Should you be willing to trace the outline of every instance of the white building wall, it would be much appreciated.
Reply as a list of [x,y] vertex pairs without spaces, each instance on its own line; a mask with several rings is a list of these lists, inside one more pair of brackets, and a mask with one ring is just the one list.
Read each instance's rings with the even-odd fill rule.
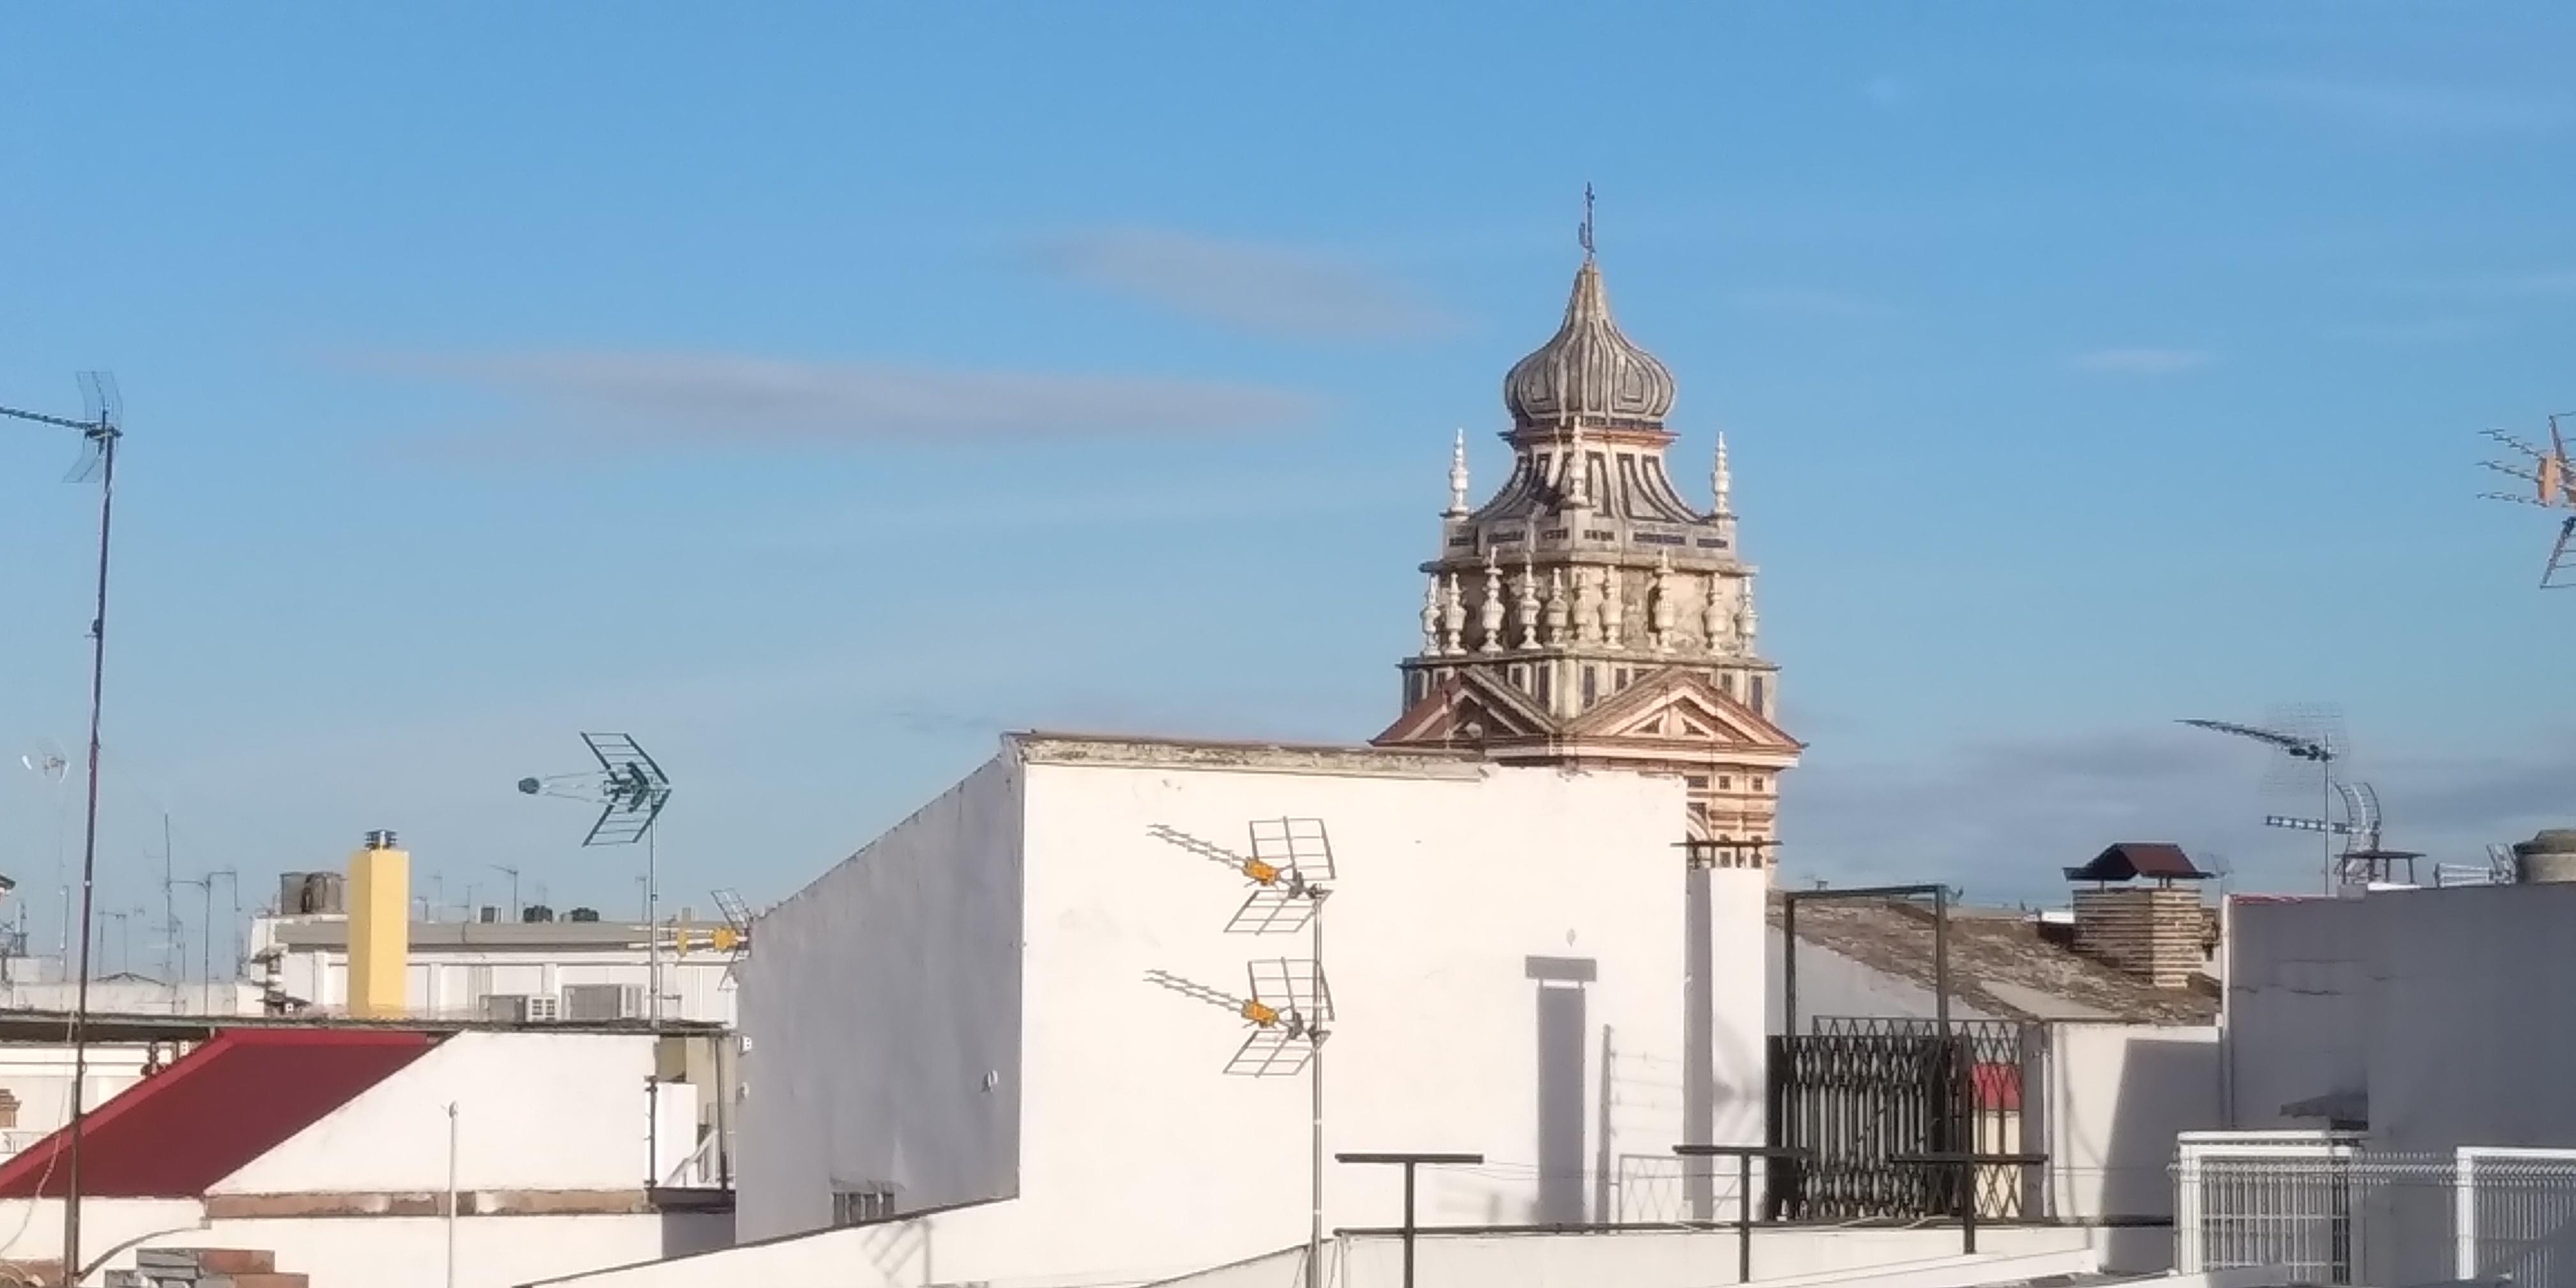
[[[1671,835],[1684,803],[1679,779],[1439,763],[1438,775],[1015,762],[1008,753],[763,919],[745,979],[748,1086],[738,1227],[746,1242],[823,1226],[832,1183],[892,1182],[906,1211],[1017,1193],[1016,1201],[903,1226],[936,1251],[936,1279],[1128,1281],[1182,1272],[1300,1241],[1308,1220],[1309,1082],[1223,1075],[1246,1027],[1227,1011],[1146,983],[1153,968],[1241,992],[1247,958],[1307,956],[1305,936],[1230,936],[1222,930],[1248,888],[1240,875],[1147,834],[1158,823],[1242,852],[1252,818],[1324,818],[1343,867],[1324,920],[1338,1022],[1326,1051],[1326,1150],[1477,1150],[1486,1167],[1423,1178],[1422,1217],[1441,1222],[1585,1221],[1594,1212],[1599,1168],[1624,1153],[1667,1158],[1680,1133],[1684,872]],[[1717,885],[1721,1140],[1761,1138],[1761,873]],[[1327,1164],[1327,1226],[1392,1220],[1401,1179],[1388,1169]],[[1630,1066],[1672,1070],[1664,1111],[1608,1113],[1600,1054],[1605,1028]],[[1025,918],[1016,907],[1025,848]]]
[[2170,1220],[2173,1213],[2172,1165],[2177,1133],[2215,1129],[2220,1123],[2218,1029],[2214,1026],[2165,1026],[2060,1021],[2047,1026],[2041,1120],[2045,1122],[2050,1214],[2060,1220],[2121,1223]]
[[[307,1275],[312,1288],[449,1288],[504,1288],[541,1279],[696,1253],[725,1246],[730,1224],[722,1214],[465,1216],[456,1221],[455,1278],[447,1278],[448,1221],[437,1217],[274,1218],[206,1220],[198,1199],[91,1199],[82,1204],[84,1257],[93,1267],[83,1284],[99,1284],[108,1270],[132,1268],[141,1247],[230,1248],[270,1251],[280,1271]],[[62,1249],[63,1204],[50,1200],[0,1200],[0,1261],[58,1260]]]
[[[1802,941],[1798,948],[1797,973],[1799,1024],[1802,1031],[1812,1031],[1813,1020],[1819,1016],[1904,1018],[1930,1020],[1937,1016],[1936,994],[1928,987],[1855,960],[1817,943]],[[1785,1013],[1785,980],[1780,927],[1768,926],[1764,938],[1769,965],[1766,1033],[1784,1033]],[[1958,1020],[1989,1020],[1999,1018],[1953,996],[1952,1017]]]
[[2369,1022],[2364,1031],[2371,1144],[2384,1150],[2449,1152],[2459,1146],[2576,1147],[2576,1099],[2568,1092],[2568,1072],[2576,1067],[2576,1003],[2565,987],[2576,971],[2576,884],[2536,884],[2372,892],[2361,899],[2362,943],[2368,947]]
[[[586,984],[619,984],[644,989],[652,977],[647,951],[640,942],[632,946],[523,948],[412,944],[406,983],[406,1006],[415,1017],[481,1018],[484,997],[498,995],[561,996],[562,988]],[[666,951],[660,965],[665,1018],[725,1024],[735,1023],[737,990],[725,983],[727,960],[723,954],[702,950],[684,954]],[[330,1012],[345,1006],[347,997],[346,955],[343,949],[307,946],[279,950],[277,984],[284,993]],[[254,944],[274,944],[274,934],[263,919],[255,924]],[[257,1011],[257,989],[249,989],[250,1011]]]
[[[504,1032],[460,1032],[209,1190],[213,1194],[441,1191],[447,1183],[450,1152],[449,1105],[457,1105],[455,1158],[459,1186],[465,1190],[633,1190],[643,1182],[647,1136],[646,1083],[653,1070],[653,1040],[649,1035]],[[664,1173],[693,1146],[693,1088],[664,1088]]]
[[[15,1127],[0,1128],[0,1157],[16,1154],[68,1123],[73,1059],[69,1046],[0,1045],[0,1087],[15,1097],[19,1105]],[[86,1055],[84,1104],[93,1109],[139,1082],[150,1049],[144,1044],[117,1044],[90,1045]],[[165,1063],[172,1048],[164,1046]],[[0,1235],[8,1228],[0,1224]]]
[[[2097,1264],[2082,1229],[2006,1225],[1980,1230],[1980,1256],[1961,1257],[1956,1229],[1834,1229],[1774,1226],[1757,1230],[1754,1245],[1756,1276],[1762,1281],[1793,1281],[1808,1276],[1861,1277],[1889,1288],[1938,1288],[2084,1274]],[[1426,1235],[1416,1245],[1416,1277],[1426,1283],[1474,1284],[1484,1288],[1551,1288],[1555,1285],[1615,1285],[1619,1288],[1697,1288],[1731,1278],[1738,1254],[1732,1230],[1636,1230],[1616,1232]],[[693,1288],[710,1283],[798,1285],[802,1288],[881,1288],[946,1280],[947,1264],[922,1265],[935,1251],[913,1221],[898,1229],[858,1228],[685,1259],[568,1277],[548,1288]],[[1343,1235],[1327,1243],[1326,1280],[1338,1288],[1398,1288],[1402,1283],[1402,1241],[1388,1235]],[[1168,1288],[1301,1288],[1304,1248],[1300,1246],[1161,1281]]]
[[[833,1186],[889,1185],[911,1210],[1007,1197],[1018,1190],[1023,1085],[1021,1048],[1022,773],[1007,758],[993,761],[758,920],[756,952],[741,967],[747,1047],[742,1062],[741,1162],[737,1181],[741,1236],[754,1239],[814,1229],[830,1222]],[[1101,1014],[1110,1034],[1119,1019]]]
[[2295,1119],[2282,1112],[2284,1106],[2331,1095],[2361,1095],[2368,1081],[2365,1033],[2371,1017],[2367,899],[2253,899],[2231,897],[2225,908],[2222,1095],[2229,1128],[2244,1129],[2324,1125],[2320,1121]]

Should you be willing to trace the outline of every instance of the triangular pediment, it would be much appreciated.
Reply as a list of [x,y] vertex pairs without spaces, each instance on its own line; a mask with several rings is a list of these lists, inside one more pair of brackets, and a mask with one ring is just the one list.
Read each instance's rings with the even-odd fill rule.
[[1564,732],[1566,737],[1589,740],[1652,740],[1796,753],[1803,746],[1781,728],[1720,688],[1708,674],[1681,668],[1670,668],[1645,676],[1625,690],[1573,720]]
[[1549,715],[1507,682],[1479,671],[1465,670],[1447,675],[1373,741],[1377,745],[1464,744],[1542,736],[1550,727]]

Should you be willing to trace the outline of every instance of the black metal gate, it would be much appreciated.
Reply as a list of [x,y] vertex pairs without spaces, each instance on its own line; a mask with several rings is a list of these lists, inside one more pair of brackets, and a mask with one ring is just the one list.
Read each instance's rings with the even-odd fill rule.
[[[1987,1021],[1952,1022],[1946,1038],[1932,1021],[1817,1017],[1812,1033],[1769,1038],[1768,1093],[1769,1144],[1804,1151],[1804,1162],[1774,1166],[1764,1204],[1768,1219],[1838,1221],[1959,1217],[1961,1204],[1958,1169],[1897,1161],[1910,1155],[2019,1153],[2026,1043],[2022,1024]],[[2014,1220],[2024,1215],[2022,1168],[1975,1167],[1973,1189],[1979,1220]]]

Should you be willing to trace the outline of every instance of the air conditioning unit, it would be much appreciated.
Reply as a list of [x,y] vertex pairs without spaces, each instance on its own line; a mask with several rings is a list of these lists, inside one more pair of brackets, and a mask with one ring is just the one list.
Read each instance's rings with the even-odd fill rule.
[[571,1021],[610,1021],[640,1018],[644,1012],[644,988],[639,984],[583,984],[566,986],[562,991],[561,1018]]
[[494,994],[483,998],[484,1017],[488,1022],[507,1023],[537,1023],[554,1022],[560,1018],[560,1007],[557,998],[549,996]]

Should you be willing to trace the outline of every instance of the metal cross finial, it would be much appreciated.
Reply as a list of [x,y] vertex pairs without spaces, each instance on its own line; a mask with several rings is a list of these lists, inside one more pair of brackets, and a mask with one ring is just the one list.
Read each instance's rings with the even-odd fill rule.
[[1579,228],[1579,242],[1588,257],[1595,252],[1594,225],[1594,214],[1595,196],[1593,187],[1588,181],[1584,190],[1584,216]]

